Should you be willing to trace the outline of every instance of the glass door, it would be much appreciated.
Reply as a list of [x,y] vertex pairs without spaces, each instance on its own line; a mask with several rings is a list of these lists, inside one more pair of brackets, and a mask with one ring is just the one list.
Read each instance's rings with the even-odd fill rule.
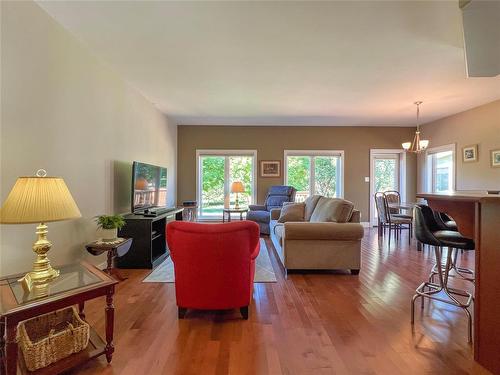
[[255,162],[256,156],[254,151],[249,153],[244,151],[240,154],[236,151],[208,151],[198,152],[198,185],[199,219],[222,219],[223,209],[229,207],[234,207],[236,199],[236,194],[230,191],[232,183],[238,181],[243,183],[245,191],[238,195],[240,207],[246,207],[254,202],[255,198]]
[[393,190],[400,192],[400,163],[401,153],[380,153],[382,154],[372,153],[371,156],[371,179],[372,177],[370,192],[370,221],[372,225],[376,225],[377,221],[377,212],[373,197],[376,192],[383,192]]
[[212,217],[222,215],[222,209],[224,208],[225,188],[225,167],[226,165],[225,156],[200,156],[200,177],[201,193],[199,205],[200,208],[199,217]]

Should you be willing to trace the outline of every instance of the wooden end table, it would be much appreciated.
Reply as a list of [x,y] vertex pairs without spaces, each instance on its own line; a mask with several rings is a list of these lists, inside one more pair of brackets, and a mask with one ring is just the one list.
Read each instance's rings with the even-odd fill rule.
[[231,213],[239,213],[240,215],[240,220],[243,220],[243,213],[245,213],[245,214],[249,211],[248,208],[237,208],[239,209],[233,208],[224,208],[223,211],[223,224],[225,221],[226,213],[227,215],[227,221],[230,222],[231,222]]
[[125,255],[129,250],[131,246],[132,242],[132,238],[120,238],[121,241],[114,243],[108,243],[98,240],[86,245],[85,247],[89,253],[96,256],[100,255],[105,252],[107,252],[107,268],[103,271],[113,276],[120,281],[126,280],[127,277],[122,276],[119,270],[115,266],[116,258]]
[[[0,278],[0,344],[2,349],[0,355],[0,373],[8,375],[25,374],[37,375],[46,374],[59,374],[98,356],[104,355],[110,364],[114,350],[113,340],[114,326],[114,308],[113,301],[115,286],[118,282],[110,276],[87,262],[83,262],[59,267],[55,267],[60,271],[59,277],[44,285],[34,286],[30,293],[25,292],[19,280],[24,274],[9,276]],[[17,329],[19,322],[44,314],[70,306],[78,305],[80,318],[85,319],[84,309],[85,301],[102,296],[106,296],[105,313],[105,341],[90,327],[90,339],[87,348],[80,352],[71,355],[47,367],[31,372],[27,370],[23,360],[18,360]]]

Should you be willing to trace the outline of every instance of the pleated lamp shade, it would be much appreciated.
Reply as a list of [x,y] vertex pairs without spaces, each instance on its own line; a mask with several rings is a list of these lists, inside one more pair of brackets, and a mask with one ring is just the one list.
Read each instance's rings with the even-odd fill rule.
[[63,179],[58,177],[19,177],[0,210],[0,223],[8,224],[39,223],[58,221],[77,218],[81,217],[81,214]]
[[231,186],[231,192],[234,193],[241,193],[245,192],[245,189],[243,183],[239,181],[235,181],[237,182],[233,182]]

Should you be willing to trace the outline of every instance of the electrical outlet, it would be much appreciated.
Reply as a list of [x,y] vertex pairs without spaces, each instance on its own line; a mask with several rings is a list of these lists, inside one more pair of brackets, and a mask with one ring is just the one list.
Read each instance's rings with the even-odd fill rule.
[[364,178],[365,182],[370,182],[370,178],[368,177],[366,177]]

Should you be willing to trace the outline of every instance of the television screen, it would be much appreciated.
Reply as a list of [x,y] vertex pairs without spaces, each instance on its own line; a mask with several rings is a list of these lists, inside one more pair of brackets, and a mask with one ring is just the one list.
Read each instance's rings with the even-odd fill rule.
[[167,204],[167,169],[165,168],[135,161],[133,164],[132,179],[132,212],[134,212],[153,207],[165,207]]

